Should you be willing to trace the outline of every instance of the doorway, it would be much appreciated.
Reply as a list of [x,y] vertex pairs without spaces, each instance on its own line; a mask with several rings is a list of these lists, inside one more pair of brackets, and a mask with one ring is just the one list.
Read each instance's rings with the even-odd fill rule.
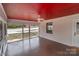
[[75,46],[79,47],[79,20],[77,20],[76,19],[75,24],[74,28],[75,26],[74,37],[73,42]]

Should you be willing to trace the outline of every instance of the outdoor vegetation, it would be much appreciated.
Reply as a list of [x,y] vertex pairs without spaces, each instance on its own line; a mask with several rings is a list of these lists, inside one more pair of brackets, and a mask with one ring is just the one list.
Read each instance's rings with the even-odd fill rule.
[[[16,33],[14,34],[9,34],[7,38],[9,40],[18,39],[22,39],[22,33]],[[29,33],[24,33],[24,39],[27,38],[25,39],[29,38],[29,34],[28,36]],[[37,36],[37,32],[31,32],[31,37],[36,36]]]
[[[8,29],[7,30],[12,30],[12,32],[15,32],[15,33],[8,34],[7,39],[8,41],[12,40],[13,41],[14,40],[14,41],[18,41],[18,40],[26,39],[29,38],[29,30],[27,30],[28,29],[28,27],[26,27],[26,25],[24,25],[24,28],[25,28],[24,33],[18,33],[18,31],[21,31],[21,30],[19,30],[20,29],[22,28],[22,25],[19,25],[19,24],[8,24]],[[37,28],[37,25],[33,25],[33,26],[31,26],[31,32],[30,32],[30,36],[31,38],[36,36],[38,36],[38,32],[34,30],[37,30],[37,29],[32,29],[32,28]],[[17,30],[17,32],[13,30]],[[17,30],[18,27],[18,30]],[[9,32],[11,32],[9,31]],[[33,31],[33,32],[32,31]],[[35,32],[34,31],[35,31]],[[23,35],[23,36],[22,36]],[[22,38],[23,37],[23,38]]]

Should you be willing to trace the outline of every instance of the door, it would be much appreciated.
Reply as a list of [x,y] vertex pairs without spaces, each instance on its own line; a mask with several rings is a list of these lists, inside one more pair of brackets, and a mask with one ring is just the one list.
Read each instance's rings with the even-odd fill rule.
[[12,24],[8,23],[7,34],[8,34],[7,39],[7,41],[8,43],[17,41],[22,40],[22,25],[18,24]]
[[3,43],[2,44],[3,40],[3,30],[2,21],[0,21],[0,57],[2,55],[2,51]]
[[37,25],[30,25],[30,38],[38,37],[39,33],[39,26]]
[[79,47],[79,24],[78,19],[75,23],[75,30],[74,35],[74,39],[73,42],[74,40],[74,45],[77,47]]

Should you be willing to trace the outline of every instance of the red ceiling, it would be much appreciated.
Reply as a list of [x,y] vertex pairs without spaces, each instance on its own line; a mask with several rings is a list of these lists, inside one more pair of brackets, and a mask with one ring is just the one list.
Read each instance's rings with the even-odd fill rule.
[[26,3],[22,4],[18,3],[7,3],[9,4],[4,3],[3,6],[7,15],[9,19],[14,19],[25,20],[29,20],[30,21],[31,20],[36,21],[38,17],[39,14],[42,18],[43,18],[47,20],[48,19],[50,19],[60,17],[69,15],[79,13],[79,4],[77,3]]

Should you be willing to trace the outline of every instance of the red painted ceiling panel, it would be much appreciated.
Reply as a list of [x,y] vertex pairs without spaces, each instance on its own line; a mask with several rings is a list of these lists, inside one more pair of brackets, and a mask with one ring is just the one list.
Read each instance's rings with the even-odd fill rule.
[[9,19],[16,19],[27,20],[31,21],[29,20],[33,21],[31,20],[36,21],[38,17],[39,14],[42,18],[46,19],[50,19],[60,17],[74,14],[79,13],[79,4],[77,3],[32,3],[28,4],[30,3],[21,4],[19,3],[20,4],[16,3],[8,4],[10,3],[6,4],[4,2],[3,6],[7,15]]
[[25,4],[21,3],[23,4],[17,3],[18,4],[14,3],[10,4],[12,3],[8,4],[3,4],[3,6],[7,15],[9,19],[16,19],[27,20],[31,21],[29,20],[34,20],[35,21],[36,20],[38,16],[38,11],[37,13],[38,9],[38,4],[30,4],[26,3],[28,4],[23,3]]
[[64,16],[71,15],[72,14],[79,13],[79,4],[64,4],[60,3],[62,4],[56,3],[52,4],[41,4],[41,9],[40,7],[41,11],[39,11],[41,16],[42,17],[46,19],[50,19],[59,17]]

